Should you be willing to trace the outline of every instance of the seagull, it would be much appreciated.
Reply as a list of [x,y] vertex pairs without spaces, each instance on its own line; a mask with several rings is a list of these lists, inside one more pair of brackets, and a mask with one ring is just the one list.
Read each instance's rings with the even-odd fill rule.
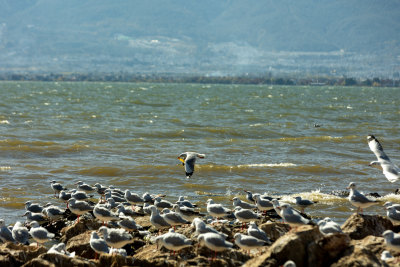
[[226,241],[224,237],[218,234],[214,233],[203,233],[205,234],[200,234],[197,239],[199,244],[200,245],[204,245],[209,249],[214,251],[214,258],[218,257],[217,256],[217,252],[219,252],[227,250],[232,248],[233,244],[227,241]]
[[194,208],[198,206],[197,205],[190,202],[191,201],[185,200],[183,196],[179,196],[178,201],[175,203],[178,204],[180,206],[185,206],[190,208]]
[[272,199],[271,201],[273,205],[273,207],[277,214],[283,219],[282,214],[282,207],[281,209],[280,204],[278,200],[276,199]]
[[292,208],[289,204],[285,203],[281,205],[282,211],[282,216],[286,223],[287,223],[291,226],[296,227],[310,223],[310,220],[309,220],[305,218],[299,213]]
[[59,183],[58,183],[54,180],[53,180],[50,182],[51,186],[51,187],[54,191],[54,197],[58,197],[57,196],[62,190],[66,190],[66,188],[65,188]]
[[117,220],[119,219],[118,216],[105,207],[101,206],[99,203],[95,205],[93,209],[93,215],[98,219],[103,222],[103,225],[105,225],[105,222]]
[[387,212],[387,216],[390,221],[394,224],[399,224],[400,222],[400,213],[395,207],[391,206],[390,206],[386,208]]
[[154,206],[155,206],[160,210],[164,210],[162,209],[167,208],[169,209],[173,208],[173,204],[169,201],[159,198],[161,197],[156,197],[154,201]]
[[96,187],[96,192],[100,195],[101,199],[102,200],[105,196],[105,192],[108,188],[98,183],[97,182],[94,186]]
[[14,239],[16,241],[21,244],[25,245],[29,244],[28,239],[29,241],[29,232],[27,228],[19,221],[17,221],[14,225],[12,229],[12,236]]
[[77,189],[80,191],[83,191],[87,193],[88,194],[93,192],[96,191],[97,187],[93,187],[81,181],[79,181],[74,184],[77,185]]
[[138,215],[138,213],[130,209],[126,209],[124,205],[121,203],[119,203],[116,208],[117,208],[117,213],[119,214],[123,213],[126,216],[131,216]]
[[25,209],[28,211],[35,212],[33,213],[38,213],[42,212],[43,208],[44,207],[37,203],[33,203],[30,201],[26,201],[25,204]]
[[197,158],[204,158],[205,156],[204,154],[200,154],[195,152],[183,152],[185,153],[181,153],[178,157],[179,161],[180,159],[185,168],[186,178],[189,179],[193,175],[194,171],[195,163]]
[[225,234],[218,231],[212,227],[208,225],[202,220],[199,218],[195,218],[192,223],[192,226],[196,227],[195,228],[195,235],[198,235],[208,233],[213,233],[221,235],[221,236],[225,239],[229,236]]
[[69,208],[71,212],[77,215],[77,222],[75,223],[79,223],[79,220],[80,216],[88,212],[93,210],[93,206],[92,206],[88,203],[84,201],[80,201],[73,198],[72,197],[69,201]]
[[37,246],[39,246],[39,243],[42,244],[48,241],[53,238],[54,238],[55,235],[54,234],[49,232],[44,228],[39,226],[39,224],[37,221],[33,221],[31,222],[30,223],[31,228],[29,232],[29,233],[32,237],[37,243]]
[[27,216],[27,220],[28,222],[37,221],[38,223],[42,223],[46,221],[48,221],[47,220],[44,214],[40,213],[35,213],[30,211],[26,211],[24,215],[21,216]]
[[393,259],[395,258],[391,255],[389,251],[385,250],[381,253],[381,257],[380,259],[384,262],[386,262],[392,259]]
[[255,204],[255,200],[251,191],[248,191],[244,190],[245,193],[246,191],[247,196],[246,194],[246,199],[250,201],[250,202],[254,202]]
[[5,225],[5,221],[2,219],[0,219],[0,240],[4,242],[15,242],[15,238],[14,240],[12,233],[9,228]]
[[42,211],[42,213],[46,215],[49,219],[51,221],[56,220],[64,216],[65,210],[64,210],[59,207],[54,205],[48,205],[50,206],[46,206]]
[[200,213],[200,212],[194,210],[194,209],[184,206],[180,207],[180,206],[175,204],[173,207],[173,210],[182,216],[182,218],[183,218],[188,221],[193,221],[194,218],[201,216]]
[[390,159],[386,154],[384,151],[382,146],[378,140],[372,135],[368,135],[367,139],[369,147],[371,150],[375,155],[376,156],[378,161],[374,161],[370,162],[369,166],[377,165],[381,165],[383,173],[388,180],[393,183],[397,181],[400,177],[400,168],[396,165],[392,163]]
[[312,201],[307,199],[303,199],[299,196],[297,196],[296,198],[295,196],[295,201],[296,205],[300,207],[301,213],[304,213],[304,209],[307,207],[311,206],[312,205],[316,203]]
[[341,233],[342,231],[342,230],[339,224],[333,221],[328,217],[325,218],[317,223],[318,227],[319,225],[319,230],[323,235],[327,235],[337,233]]
[[115,248],[121,248],[128,244],[129,244],[134,242],[133,237],[128,232],[123,229],[112,229],[105,227],[107,226],[103,226],[99,228],[99,232],[102,233],[105,241],[110,247]]
[[383,206],[386,208],[390,207],[390,206],[394,207],[397,211],[400,211],[400,204],[394,204],[391,202],[385,202]]
[[254,194],[253,197],[255,198],[256,202],[257,209],[259,209],[261,211],[265,211],[272,210],[274,208],[272,202],[269,200],[261,198],[262,197],[258,194]]
[[224,217],[232,213],[231,212],[228,208],[223,207],[221,204],[216,204],[212,199],[208,199],[206,203],[207,205],[207,211],[212,217],[221,218],[219,217]]
[[294,261],[290,260],[289,260],[285,262],[283,266],[284,267],[296,267],[296,263]]
[[384,237],[385,241],[387,247],[392,249],[397,252],[400,252],[400,234],[395,233],[391,230],[387,230],[381,235]]
[[143,229],[141,228],[143,227],[137,224],[136,223],[134,219],[128,216],[125,216],[124,213],[120,212],[119,214],[119,218],[121,219],[117,224],[122,228],[130,232],[135,231],[139,229]]
[[357,207],[357,215],[360,210],[361,210],[361,214],[363,210],[365,208],[371,207],[370,206],[378,204],[379,203],[375,200],[371,200],[369,199],[358,191],[357,189],[356,191],[356,185],[354,182],[350,182],[349,186],[346,188],[351,190],[348,198],[350,202],[352,205]]
[[49,254],[58,254],[65,255],[69,257],[73,257],[75,256],[75,252],[69,253],[70,252],[66,251],[66,247],[65,243],[61,242],[61,243],[56,244],[51,247],[47,252]]
[[258,228],[257,224],[253,221],[251,221],[249,225],[249,227],[247,231],[248,235],[259,239],[264,241],[268,243],[272,243],[271,242],[266,233],[262,230]]
[[[174,227],[174,231],[177,225],[188,224],[189,224],[189,221],[188,221],[182,217],[179,213],[172,211],[171,211],[167,213],[162,215],[162,216],[167,223]],[[177,204],[173,204],[176,206],[177,206]]]
[[71,197],[72,197],[70,192],[65,192],[67,191],[64,190],[60,191],[59,195],[59,199],[64,200],[62,201],[66,202],[67,206],[67,210],[69,208],[68,201]]
[[147,192],[145,192],[142,196],[142,197],[145,201],[145,202],[149,203],[153,203],[154,202],[154,198]]
[[109,248],[105,240],[99,237],[96,231],[92,231],[90,241],[90,246],[95,252],[95,259],[97,259],[97,255],[101,253],[105,253],[108,254],[109,252]]
[[256,207],[256,205],[240,200],[238,197],[234,197],[233,199],[232,197],[233,205],[234,207],[239,206],[244,209],[255,209]]
[[73,189],[71,192],[71,197],[77,200],[85,200],[89,198],[89,196],[85,193],[87,192],[76,190],[77,189]]
[[234,214],[238,221],[239,220],[242,224],[242,230],[243,228],[243,224],[247,224],[245,223],[248,222],[261,219],[261,215],[256,213],[253,211],[249,209],[244,209],[241,207],[236,205]]
[[159,213],[158,209],[153,205],[151,206],[150,207],[151,211],[150,222],[154,227],[160,231],[160,230],[165,228],[169,228],[171,225],[168,223],[166,221]]
[[250,253],[250,250],[253,249],[268,245],[269,243],[263,240],[261,240],[252,236],[246,235],[239,233],[234,234],[235,244],[241,248],[241,249],[246,250]]
[[132,193],[127,189],[125,192],[124,196],[127,202],[131,204],[132,206],[132,210],[133,210],[135,205],[144,203],[145,201],[144,199],[137,194],[136,193]]
[[192,241],[185,236],[185,235],[173,232],[175,231],[171,229],[169,229],[171,230],[167,233],[157,237],[155,240],[157,244],[157,246],[160,244],[159,248],[164,247],[168,249],[173,251],[175,256],[175,252],[185,248],[188,247],[192,246]]

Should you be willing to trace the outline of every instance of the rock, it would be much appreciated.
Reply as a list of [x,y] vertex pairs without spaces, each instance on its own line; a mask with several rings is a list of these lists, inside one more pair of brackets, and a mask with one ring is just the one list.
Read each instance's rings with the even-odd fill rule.
[[95,253],[91,247],[90,246],[91,229],[81,234],[71,237],[68,241],[66,245],[66,250],[69,252],[75,252],[76,254],[77,255],[85,258],[92,259],[95,257]]
[[364,215],[354,213],[356,214],[351,215],[341,227],[344,233],[347,233],[351,239],[358,239],[356,240],[362,239],[369,235],[378,236],[380,237],[384,231],[389,229],[393,231],[393,226],[392,222],[388,219],[379,215]]
[[277,240],[278,239],[290,230],[290,226],[287,224],[272,222],[268,222],[259,226],[259,228],[266,232],[267,236],[273,241]]
[[0,248],[0,266],[20,266],[26,262],[35,258],[41,254],[47,252],[47,249],[41,246],[37,248],[36,246],[30,246],[18,244],[10,243],[12,242],[8,242],[1,245]]
[[382,237],[370,236],[365,238],[360,240],[353,240],[350,247],[348,248],[343,257],[338,260],[337,262],[331,265],[332,267],[347,266],[384,266],[382,261],[380,259],[381,252],[387,248],[384,244],[384,240]]
[[127,266],[131,266],[136,265],[134,257],[129,256],[125,257],[124,257],[120,255],[113,255],[101,254],[98,262],[99,264],[99,266],[109,266],[114,267]]
[[45,253],[34,259],[28,262],[23,266],[26,267],[53,266],[62,267],[66,267],[70,266],[79,267],[94,267],[98,266],[98,264],[92,261],[79,257],[69,257],[65,255],[59,254],[49,254]]
[[97,230],[101,227],[101,223],[98,222],[94,220],[89,220],[83,219],[81,218],[80,222],[63,228],[61,231],[62,236],[60,240],[62,242],[67,243],[69,239],[80,234],[84,233],[88,230]]

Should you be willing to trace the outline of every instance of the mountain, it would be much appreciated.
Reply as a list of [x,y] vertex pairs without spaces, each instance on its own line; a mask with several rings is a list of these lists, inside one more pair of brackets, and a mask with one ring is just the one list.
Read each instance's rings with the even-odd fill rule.
[[357,76],[388,73],[400,67],[400,2],[396,0],[356,0],[352,1],[336,0],[305,0],[301,1],[287,0],[240,0],[197,1],[193,0],[121,0],[107,1],[103,0],[69,1],[51,0],[0,0],[0,71],[94,71],[111,72],[115,71],[193,73],[227,73],[276,71],[291,72],[295,71],[340,73],[351,72]]

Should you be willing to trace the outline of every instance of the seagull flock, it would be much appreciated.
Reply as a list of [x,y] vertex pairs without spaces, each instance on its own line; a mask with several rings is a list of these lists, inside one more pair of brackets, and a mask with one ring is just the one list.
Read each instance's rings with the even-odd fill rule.
[[[25,202],[25,209],[26,223],[18,221],[12,226],[6,226],[5,221],[0,218],[0,238],[2,242],[11,242],[28,244],[32,238],[38,246],[55,239],[55,234],[50,232],[43,226],[61,219],[65,216],[67,209],[77,217],[75,224],[80,222],[80,217],[85,214],[91,213],[103,225],[96,231],[91,231],[90,246],[97,255],[103,253],[127,255],[124,246],[133,243],[133,232],[137,232],[147,240],[151,240],[159,250],[163,247],[174,253],[188,247],[193,247],[195,242],[199,246],[204,246],[214,252],[213,259],[217,257],[218,252],[232,249],[235,245],[250,254],[250,250],[257,250],[272,243],[266,233],[258,227],[257,223],[261,222],[266,212],[273,211],[294,231],[300,226],[310,224],[317,225],[322,235],[329,235],[342,232],[340,225],[328,217],[318,221],[309,219],[303,210],[317,203],[297,196],[292,203],[297,206],[299,210],[286,203],[265,194],[254,193],[245,190],[247,202],[237,196],[231,199],[233,208],[227,207],[210,198],[205,203],[206,213],[202,213],[199,207],[182,196],[174,203],[164,199],[165,195],[152,195],[147,192],[142,195],[127,190],[123,190],[110,186],[105,186],[97,183],[92,186],[81,181],[75,183],[76,188],[69,190],[55,180],[49,183],[55,196],[66,204],[66,209],[51,203],[43,205],[29,201]],[[386,178],[391,182],[398,181],[400,169],[392,163],[379,142],[372,134],[367,137],[369,147],[377,157],[377,161],[372,161],[370,165],[380,165]],[[350,189],[349,202],[356,207],[358,213],[373,205],[380,204],[377,200],[370,199],[358,191],[355,183],[351,182],[347,188]],[[206,156],[195,152],[184,152],[177,157],[185,167],[185,174],[188,179],[193,175],[196,159]],[[389,249],[400,252],[400,234],[387,230],[382,235]],[[394,223],[400,224],[400,204],[387,202],[383,205],[387,211],[387,217]],[[241,224],[241,230],[233,234],[233,240],[228,240],[228,234],[216,230],[213,224]],[[154,230],[152,234],[134,221],[134,216],[148,216]],[[48,253],[60,253],[73,257],[74,253],[67,252],[64,243],[59,243],[50,248]],[[176,231],[178,227],[192,227],[192,235],[188,237]],[[92,202],[94,193],[98,194],[99,198],[97,203]],[[390,253],[385,250],[381,257],[390,258]]]

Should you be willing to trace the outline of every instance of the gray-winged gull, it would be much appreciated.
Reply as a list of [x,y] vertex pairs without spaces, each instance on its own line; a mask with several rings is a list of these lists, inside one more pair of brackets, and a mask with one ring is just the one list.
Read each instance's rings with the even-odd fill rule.
[[27,228],[19,221],[17,221],[14,225],[12,229],[12,236],[14,239],[16,241],[21,244],[25,245],[29,244],[28,239],[29,241],[29,232]]
[[66,190],[66,188],[65,188],[59,183],[54,180],[53,180],[51,182],[50,181],[51,187],[54,191],[54,197],[58,197],[57,196],[62,190]]
[[0,239],[4,242],[15,242],[15,238],[14,240],[12,233],[9,228],[5,225],[5,221],[2,219],[0,219]]
[[29,232],[29,233],[32,237],[37,243],[37,246],[39,246],[39,243],[42,244],[48,241],[53,238],[54,238],[55,235],[54,234],[47,231],[48,230],[44,228],[39,226],[39,224],[37,221],[34,221],[30,222],[30,224],[31,228]]
[[394,224],[400,224],[400,212],[396,210],[396,208],[392,206],[390,206],[386,208],[387,212],[387,216],[390,221]]
[[256,205],[240,200],[238,197],[234,197],[233,199],[232,197],[233,205],[234,207],[239,206],[244,209],[255,209],[256,207]]
[[395,233],[391,230],[387,230],[381,235],[383,236],[387,247],[397,252],[400,252],[400,234]]
[[289,204],[285,203],[281,205],[282,211],[282,216],[286,223],[293,227],[297,227],[301,225],[309,224],[310,222],[309,220],[305,218],[299,213],[292,208]]
[[208,199],[206,203],[207,203],[207,212],[212,216],[218,218],[224,217],[230,214],[231,214],[231,210],[227,208],[226,208],[221,204],[216,204],[212,199]]
[[238,221],[239,220],[242,224],[242,230],[243,228],[243,223],[245,226],[246,222],[248,222],[261,219],[261,215],[256,213],[252,210],[248,209],[243,209],[242,207],[238,206],[234,208],[236,209],[235,210],[234,214]]
[[323,235],[327,235],[337,233],[341,233],[342,231],[342,230],[339,224],[333,221],[328,217],[325,218],[317,223],[318,227],[319,225],[319,230]]
[[79,223],[79,220],[80,216],[88,212],[93,210],[93,206],[92,206],[88,203],[85,201],[80,201],[73,198],[72,198],[68,201],[69,203],[69,207],[70,211],[76,215],[77,215],[77,222],[75,223]]
[[303,199],[299,196],[296,196],[295,198],[295,202],[297,206],[299,206],[302,213],[304,213],[304,209],[316,203],[312,201],[307,199]]
[[112,229],[105,227],[107,226],[103,226],[99,228],[99,233],[100,231],[103,235],[105,241],[110,247],[117,248],[121,248],[126,245],[134,242],[132,235],[123,229]]
[[396,165],[392,163],[390,159],[386,154],[383,149],[382,145],[380,143],[373,135],[369,135],[367,138],[369,147],[373,153],[374,153],[377,158],[378,161],[374,161],[370,162],[369,166],[376,165],[380,165],[382,168],[383,173],[388,180],[393,183],[397,181],[400,177],[400,168]]
[[196,227],[195,228],[195,235],[198,235],[206,233],[213,233],[221,235],[225,240],[228,236],[225,234],[218,231],[214,228],[208,225],[202,220],[199,218],[195,218],[192,222],[192,226]]
[[77,189],[80,191],[84,191],[84,192],[88,193],[88,194],[93,192],[96,191],[97,187],[93,187],[81,181],[79,181],[74,184],[77,185]]
[[185,153],[181,153],[178,157],[179,160],[181,160],[183,165],[184,165],[185,169],[186,178],[188,179],[193,175],[195,168],[195,163],[197,158],[204,158],[205,156],[206,155],[194,152],[183,152]]
[[93,231],[91,234],[90,242],[90,246],[95,252],[95,259],[97,259],[97,255],[103,253],[109,254],[109,248],[105,240],[99,237],[96,231]]
[[26,211],[24,215],[22,215],[27,217],[27,221],[29,222],[33,221],[37,221],[38,223],[42,223],[46,221],[47,221],[47,219],[45,215],[41,213],[37,213],[29,211]]
[[253,222],[250,222],[247,232],[249,236],[252,236],[259,239],[264,241],[268,243],[270,243],[271,242],[264,230],[259,229],[256,223],[252,221]]
[[217,252],[221,252],[232,248],[233,244],[230,242],[226,241],[224,237],[218,234],[214,233],[203,233],[205,234],[200,234],[197,239],[200,246],[204,245],[211,250],[214,251],[214,255],[213,259],[217,257]]
[[119,218],[121,219],[117,224],[124,229],[130,232],[135,231],[139,229],[142,229],[142,226],[138,225],[135,221],[134,219],[129,216],[125,216],[121,211],[119,214]]
[[174,256],[175,252],[190,246],[192,245],[192,241],[182,234],[176,233],[171,229],[169,229],[171,230],[167,233],[157,237],[155,241],[157,244],[158,248],[164,247],[174,252]]
[[93,215],[103,223],[104,226],[106,222],[119,220],[118,215],[113,212],[99,203],[95,205],[93,209]]
[[26,201],[25,204],[25,208],[28,212],[29,211],[33,212],[38,213],[42,212],[43,208],[44,207],[37,203],[33,203],[30,201]]
[[350,193],[348,197],[348,198],[350,202],[353,206],[357,207],[357,214],[360,210],[362,214],[364,208],[367,208],[373,205],[375,205],[379,203],[375,200],[371,200],[369,199],[358,191],[356,188],[356,184],[354,182],[350,182],[349,187],[348,185],[347,189],[350,189]]
[[[163,215],[162,216],[168,224],[169,224],[175,228],[177,226],[184,224],[189,224],[190,222],[183,218],[179,213],[174,211],[171,211]],[[177,206],[177,204],[174,204],[174,206]]]
[[182,206],[182,207],[178,205],[174,205],[173,208],[173,210],[182,216],[182,218],[183,218],[188,221],[193,221],[194,218],[201,216],[200,212],[197,211],[192,208],[190,208],[186,206]]
[[139,204],[143,204],[145,201],[142,197],[135,193],[130,192],[128,189],[125,192],[124,196],[127,202],[131,204],[133,209],[135,205]]
[[241,248],[241,249],[246,250],[250,253],[251,248],[252,249],[257,249],[263,246],[270,244],[270,243],[263,240],[261,240],[252,236],[246,235],[240,233],[236,233],[234,236],[235,244]]
[[165,221],[165,220],[159,213],[158,209],[153,205],[151,207],[150,205],[151,213],[150,218],[150,222],[156,229],[160,230],[165,228],[169,228],[171,225]]

